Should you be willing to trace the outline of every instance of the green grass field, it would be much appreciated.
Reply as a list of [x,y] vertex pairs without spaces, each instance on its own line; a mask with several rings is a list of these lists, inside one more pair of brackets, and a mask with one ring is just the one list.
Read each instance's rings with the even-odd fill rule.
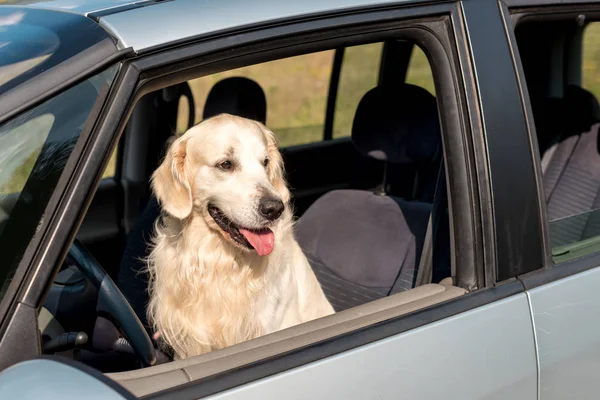
[[[314,142],[322,139],[328,89],[334,54],[334,51],[324,51],[241,68],[196,79],[190,82],[195,101],[196,123],[202,119],[202,112],[207,94],[214,84],[224,78],[234,76],[244,76],[255,80],[263,89],[267,98],[267,124],[276,134],[282,147]],[[334,137],[338,138],[350,135],[355,110],[362,96],[370,89],[376,85],[382,44],[371,44],[346,49],[342,68],[334,117]],[[600,98],[600,23],[593,23],[586,29],[583,50],[582,86]],[[416,47],[407,72],[407,82],[420,86],[435,94],[435,90],[428,61],[424,53]],[[20,190],[32,170],[37,154],[23,154],[23,164],[15,169],[10,178],[0,183],[0,195]],[[184,119],[187,114],[187,103],[182,100],[177,133],[183,132],[187,123]],[[116,152],[112,156],[103,177],[115,176]]]

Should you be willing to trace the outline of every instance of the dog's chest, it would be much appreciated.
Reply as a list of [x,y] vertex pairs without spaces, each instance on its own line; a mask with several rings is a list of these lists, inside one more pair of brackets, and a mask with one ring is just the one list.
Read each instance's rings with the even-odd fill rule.
[[210,342],[214,343],[214,349],[225,347],[261,336],[279,330],[290,302],[285,291],[285,285],[282,280],[283,276],[279,276],[277,280],[272,280],[267,283],[248,281],[241,285],[237,282],[222,282],[219,292],[211,291],[207,292],[211,298],[205,297],[203,304],[199,309],[197,314],[198,328],[205,331]]

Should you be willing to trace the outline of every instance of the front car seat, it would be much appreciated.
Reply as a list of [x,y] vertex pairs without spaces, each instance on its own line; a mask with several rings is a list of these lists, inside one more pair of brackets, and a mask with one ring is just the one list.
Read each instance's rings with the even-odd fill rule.
[[431,203],[404,200],[388,195],[386,171],[390,169],[388,165],[413,163],[436,160],[441,150],[441,139],[436,99],[421,87],[404,84],[399,87],[377,87],[368,92],[359,104],[352,127],[352,142],[359,153],[386,163],[380,185],[372,191],[354,190],[337,190],[329,192],[317,200],[304,214],[296,226],[297,238],[317,276],[326,295],[336,311],[340,311],[399,292],[413,289],[417,273],[416,269],[420,256],[431,210]]

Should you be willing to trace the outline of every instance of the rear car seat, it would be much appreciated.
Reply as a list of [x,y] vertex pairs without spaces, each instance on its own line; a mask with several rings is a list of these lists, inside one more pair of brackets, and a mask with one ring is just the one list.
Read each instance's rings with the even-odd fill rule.
[[[558,132],[551,145],[542,157],[543,180],[549,220],[554,221],[600,208],[600,149],[598,143],[598,132],[600,125],[600,107],[597,100],[590,92],[575,86],[569,86],[562,101],[560,121],[556,121]],[[588,213],[575,218],[571,218],[553,226],[551,230],[552,246],[558,246],[574,242],[600,234],[600,216]]]
[[[416,266],[419,261],[432,204],[416,201],[407,201],[387,194],[387,178],[385,171],[380,184],[374,191],[348,190],[332,191],[319,198],[305,213],[296,226],[297,238],[311,265],[327,297],[336,311],[347,309],[370,301],[413,288],[417,274]],[[405,84],[397,88],[377,87],[368,92],[359,103],[352,129],[352,142],[359,153],[378,160],[388,165],[384,170],[390,170],[389,165],[434,161],[441,152],[441,139],[436,99],[421,87]]]

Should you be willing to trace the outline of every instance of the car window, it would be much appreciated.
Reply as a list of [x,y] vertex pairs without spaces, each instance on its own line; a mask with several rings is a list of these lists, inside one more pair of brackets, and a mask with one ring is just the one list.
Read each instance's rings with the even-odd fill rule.
[[[515,31],[531,102],[541,159],[542,181],[547,209],[552,260],[557,264],[600,251],[600,161],[600,154],[597,146],[600,117],[597,112],[600,93],[600,23],[592,22],[585,27],[577,26],[575,21],[530,21],[518,25]],[[577,40],[581,40],[581,59],[571,57],[570,46]]]
[[87,121],[89,115],[97,100],[100,89],[99,82],[109,86],[118,70],[114,67],[103,72],[96,77],[83,82],[9,121],[0,126],[0,205],[0,250],[3,260],[0,270],[0,300],[25,249],[40,223],[45,208],[73,148]]
[[597,99],[600,98],[600,22],[591,22],[584,30],[582,46],[582,87],[594,94]]
[[276,135],[281,147],[285,147],[316,142],[323,140],[325,116],[328,90],[333,60],[334,50],[298,56],[250,66],[208,76],[189,81],[196,105],[197,123],[201,120],[206,99],[213,85],[225,78],[237,76],[249,78],[257,82],[265,93],[267,104],[267,125]]
[[428,60],[424,52],[419,46],[415,45],[413,47],[405,81],[410,84],[416,85],[428,90],[431,94],[435,95],[435,89],[432,71]]
[[[571,154],[567,160],[553,189],[547,188],[546,190],[552,190],[549,204],[550,232],[552,247],[552,256],[555,264],[600,251],[600,201],[597,200],[600,177],[593,172],[600,166],[597,143],[599,124],[586,125],[572,132],[567,125],[561,143],[555,144],[547,153],[545,159],[548,164],[547,175],[558,172],[558,156],[567,149]],[[581,67],[581,87],[591,93],[597,102],[600,97],[600,22],[590,22],[583,32]],[[568,102],[580,100],[584,92],[572,92],[564,94],[564,99]],[[554,186],[550,179],[545,179],[546,184]],[[576,116],[583,119],[586,115]]]
[[354,115],[360,101],[364,94],[377,85],[378,81],[383,43],[374,43],[370,44],[350,47],[344,49],[343,59],[340,74],[338,90],[335,108],[334,119],[333,138],[337,138],[350,136]]

